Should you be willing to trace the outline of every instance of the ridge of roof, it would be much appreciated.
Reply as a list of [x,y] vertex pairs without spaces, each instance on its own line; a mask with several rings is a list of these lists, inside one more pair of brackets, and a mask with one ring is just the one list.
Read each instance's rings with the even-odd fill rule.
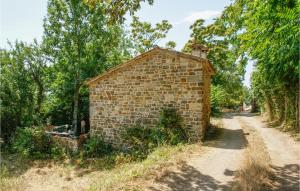
[[191,59],[198,61],[203,61],[207,62],[210,68],[210,71],[212,75],[215,73],[215,70],[211,63],[207,59],[201,58],[200,57],[188,54],[173,50],[162,48],[158,46],[156,46],[150,50],[139,55],[123,63],[111,68],[103,73],[88,80],[84,83],[87,84],[89,86],[100,79],[107,75],[112,73],[133,63],[137,60],[141,59],[155,52],[160,51],[165,51],[174,54],[179,55],[179,56]]

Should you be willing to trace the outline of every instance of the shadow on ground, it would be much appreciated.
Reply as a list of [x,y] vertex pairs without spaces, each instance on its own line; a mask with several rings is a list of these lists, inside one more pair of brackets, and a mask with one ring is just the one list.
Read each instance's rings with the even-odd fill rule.
[[257,113],[244,112],[241,112],[237,113],[223,113],[222,117],[226,119],[233,119],[233,117],[238,116],[248,117],[259,116],[259,114]]
[[243,130],[241,129],[237,129],[235,130],[223,128],[218,128],[218,132],[219,130],[220,132],[219,138],[216,139],[211,141],[209,140],[205,142],[204,143],[205,146],[217,148],[228,149],[239,150],[245,148],[247,145],[248,144],[245,136],[248,134],[244,134]]
[[155,181],[164,187],[164,189],[151,187],[149,189],[153,191],[167,190],[178,191],[197,191],[201,190],[210,191],[223,190],[221,191],[231,190],[231,183],[228,185],[224,185],[219,182],[212,177],[208,175],[203,174],[193,167],[185,163],[183,163],[179,169],[179,172],[169,172],[165,173],[162,177],[159,178]]
[[27,172],[27,170],[34,166],[34,162],[25,159],[16,154],[12,154],[2,153],[1,152],[0,165],[2,176],[17,177],[18,177]]
[[300,189],[300,177],[299,172],[300,174],[300,168],[299,164],[289,164],[282,167],[274,166],[272,166],[272,168],[274,172],[274,179],[277,184],[278,182],[278,185],[276,189],[274,190],[281,191],[299,191]]

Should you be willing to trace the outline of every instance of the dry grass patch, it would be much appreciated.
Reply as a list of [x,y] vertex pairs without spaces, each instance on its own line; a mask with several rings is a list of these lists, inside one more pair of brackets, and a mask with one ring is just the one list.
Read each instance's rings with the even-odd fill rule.
[[166,167],[175,165],[178,160],[200,147],[200,145],[196,144],[189,145],[185,144],[174,146],[164,146],[156,148],[154,152],[150,153],[146,159],[141,161],[127,161],[123,156],[118,159],[114,168],[101,168],[101,170],[91,168],[93,165],[86,168],[79,168],[70,161],[61,161],[60,164],[53,161],[17,161],[11,162],[12,155],[5,156],[4,163],[2,159],[1,169],[0,190],[15,191],[29,191],[38,190],[53,191],[68,190],[72,191],[87,190],[126,190],[131,191],[138,190],[136,182],[140,182],[137,180],[146,181],[148,178],[155,177]]
[[143,190],[143,185],[147,180],[152,179],[156,177],[168,167],[176,165],[183,157],[196,150],[200,149],[201,146],[198,144],[193,144],[189,145],[183,144],[182,145],[172,146],[164,146],[158,148],[153,152],[144,160],[140,162],[135,162],[127,164],[121,165],[113,169],[104,172],[99,176],[98,181],[89,189],[92,191],[96,190],[99,191],[130,190]]
[[23,178],[19,177],[19,173],[20,174],[27,170],[28,167],[26,161],[23,160],[15,156],[10,157],[6,160],[4,160],[4,156],[6,156],[6,153],[1,152],[0,155],[0,190],[11,191],[23,191],[25,186],[26,186],[26,183]]
[[23,191],[25,186],[26,185],[24,180],[22,178],[16,177],[10,177],[7,169],[6,166],[2,165],[1,164],[0,175],[0,186],[1,190],[10,191]]
[[6,191],[22,191],[24,190],[24,186],[26,185],[24,180],[20,178],[12,178],[2,177],[1,175],[0,180],[0,186],[1,190]]
[[[173,171],[182,165],[183,161],[188,160],[192,155],[197,154],[197,156],[202,149],[202,143],[195,144],[183,144],[175,146],[164,146],[156,148],[154,152],[150,153],[146,159],[142,161],[130,163],[119,166],[114,169],[105,172],[99,177],[97,181],[89,190],[96,191],[112,191],[117,190],[130,191],[134,191],[145,190],[154,181],[159,178],[168,175],[168,172]],[[222,124],[222,118],[212,118],[212,130],[210,133],[208,141],[205,142],[205,144],[212,144],[222,134],[221,130]]]
[[[15,164],[12,164],[9,159],[14,156],[7,156],[6,160],[8,164],[5,165],[10,168],[23,169],[15,175],[1,176],[0,186],[6,190],[20,190],[24,191],[39,190],[55,191],[66,190],[102,190],[112,191],[117,190],[132,191],[143,190],[148,183],[159,177],[167,175],[169,170],[177,168],[181,162],[185,160],[192,155],[202,150],[201,144],[181,144],[174,146],[169,146],[165,145],[154,149],[144,160],[133,160],[129,157],[121,155],[116,156],[112,167],[109,163],[111,158],[87,159],[87,165],[82,166],[73,161],[69,158],[64,158],[58,162],[50,160],[43,161],[37,161],[19,162]],[[221,126],[220,124],[221,120],[217,119],[214,122],[214,128]],[[212,140],[208,142],[214,142],[216,130],[211,135]],[[21,168],[21,164],[27,168]]]
[[240,170],[236,174],[236,179],[237,181],[233,189],[233,190],[238,191],[260,191],[264,190],[265,191],[272,190],[272,181],[273,173],[270,165],[271,160],[268,153],[264,143],[262,139],[258,133],[254,129],[250,128],[246,125],[243,125],[243,129],[248,141],[248,146],[245,151],[245,158],[242,165]]

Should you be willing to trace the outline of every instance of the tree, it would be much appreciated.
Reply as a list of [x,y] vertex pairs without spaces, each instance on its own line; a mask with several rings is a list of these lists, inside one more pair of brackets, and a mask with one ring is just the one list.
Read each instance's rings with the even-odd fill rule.
[[42,45],[39,45],[37,41],[35,40],[34,39],[34,43],[28,45],[22,42],[18,43],[16,43],[16,46],[18,46],[22,49],[24,56],[24,64],[27,68],[28,72],[36,86],[37,90],[35,111],[36,115],[40,115],[42,103],[44,99],[45,87],[45,79],[46,75],[47,65],[46,66],[47,61],[42,48]]
[[[168,21],[164,20],[160,23],[156,23],[154,28],[149,22],[141,22],[138,17],[134,16],[131,25],[131,36],[134,42],[135,49],[140,53],[142,53],[148,51],[162,39],[166,37],[167,32],[172,28],[172,26]],[[176,46],[174,42],[169,42],[169,44],[167,45]]]
[[44,22],[44,41],[46,45],[47,54],[52,58],[54,74],[53,79],[53,86],[52,95],[61,101],[72,97],[73,103],[73,108],[72,123],[74,128],[74,132],[78,134],[80,130],[78,126],[80,110],[80,93],[85,94],[81,96],[87,96],[83,89],[85,80],[96,75],[114,65],[119,63],[124,59],[128,57],[129,53],[124,45],[128,42],[120,25],[108,26],[108,19],[105,15],[104,9],[105,5],[100,4],[90,7],[80,0],[50,0],[48,4],[48,12]]
[[235,38],[227,36],[228,25],[227,27],[224,20],[220,16],[214,23],[204,27],[204,20],[200,19],[195,22],[190,28],[192,31],[191,35],[191,39],[188,41],[183,49],[184,52],[191,52],[191,45],[195,43],[204,45],[209,48],[208,58],[212,63],[216,70],[216,74],[212,80],[212,111],[217,111],[221,108],[225,107],[230,108],[235,108],[240,107],[244,100],[242,79],[245,72],[244,67],[247,62],[247,58],[243,55],[241,56],[237,51],[238,43]]
[[[236,30],[240,31],[238,36],[242,44],[241,49],[256,61],[256,71],[253,77],[253,85],[254,91],[259,92],[258,96],[261,96],[260,101],[268,111],[270,120],[276,120],[283,123],[285,127],[299,127],[298,111],[299,103],[299,96],[298,92],[299,86],[298,82],[299,74],[299,24],[299,20],[298,16],[300,11],[299,1],[293,0],[274,0],[258,3],[254,1],[247,0],[245,1],[236,1],[229,7],[225,11],[231,24],[240,26]],[[237,9],[240,16],[238,20],[234,16]]]
[[[299,2],[295,0],[285,0],[281,1],[277,0],[266,1],[260,2],[248,0],[236,0],[222,12],[222,15],[214,22],[221,24],[219,29],[223,29],[225,33],[224,39],[229,41],[234,48],[229,51],[234,54],[236,58],[244,60],[242,63],[247,63],[247,58],[253,60],[256,64],[256,69],[252,76],[252,80],[251,89],[253,101],[257,101],[262,107],[262,111],[266,111],[268,117],[270,121],[274,120],[282,124],[286,127],[299,127],[298,111],[299,103],[299,95],[297,91],[299,88],[298,80],[299,74],[299,65],[298,61],[299,55],[299,29],[298,31],[299,21],[298,16],[300,11]],[[245,64],[240,64],[240,70],[243,72]],[[215,31],[219,28],[213,27]]]
[[[29,83],[28,79],[25,75],[21,75],[22,71],[25,69],[19,65],[15,61],[14,63],[10,51],[2,49],[0,51],[0,66],[1,64],[0,71],[1,75],[0,76],[0,92],[1,108],[0,112],[1,120],[1,136],[5,142],[8,142],[11,135],[15,130],[18,125],[19,127],[22,123],[22,108],[27,105],[27,101],[26,97],[30,92],[28,91],[29,87]],[[20,101],[22,98],[26,98],[22,102]],[[25,92],[21,90],[27,91]]]
[[174,49],[176,47],[176,43],[173,41],[168,41],[165,46],[166,48],[170,49]]
[[109,23],[112,24],[119,23],[123,23],[125,19],[125,17],[124,19],[125,14],[129,12],[130,15],[134,15],[135,12],[140,9],[141,5],[142,2],[146,2],[151,5],[153,4],[154,0],[99,0],[85,0],[85,3],[91,7],[93,7],[97,5],[98,4],[104,4],[104,10],[105,14],[109,15]]
[[1,116],[1,124],[6,128],[3,131],[6,141],[9,135],[19,126],[26,126],[37,125],[42,122],[41,109],[44,98],[45,89],[46,85],[45,80],[47,68],[46,61],[40,44],[39,45],[35,39],[33,44],[27,44],[18,40],[13,44],[9,42],[10,50],[1,50],[1,97],[2,105]]

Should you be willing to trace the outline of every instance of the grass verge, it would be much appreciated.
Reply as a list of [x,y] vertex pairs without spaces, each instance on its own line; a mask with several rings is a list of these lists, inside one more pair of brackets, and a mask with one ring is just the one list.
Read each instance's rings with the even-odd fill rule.
[[148,179],[155,176],[155,174],[161,171],[161,169],[166,167],[169,165],[173,165],[181,159],[184,155],[184,153],[189,153],[199,148],[199,144],[189,144],[191,145],[184,144],[174,146],[166,146],[158,147],[155,151],[148,155],[146,159],[140,162],[136,162],[125,164],[108,171],[104,171],[98,178],[98,181],[88,190],[95,191],[101,191],[108,190],[112,191],[117,190],[143,190],[138,185],[134,184],[134,181],[139,178],[146,178]]
[[22,178],[16,177],[11,177],[10,178],[9,173],[6,167],[6,166],[1,165],[0,174],[0,186],[1,190],[10,191],[22,191],[24,187],[25,183]]
[[141,185],[150,178],[154,179],[159,174],[166,168],[172,167],[189,154],[199,150],[202,146],[199,144],[180,144],[176,146],[169,146],[165,145],[157,148],[148,155],[146,159],[133,161],[124,156],[116,156],[116,161],[112,167],[106,162],[110,162],[110,158],[104,159],[102,158],[96,159],[91,162],[86,161],[87,165],[76,164],[76,162],[68,159],[62,160],[59,162],[52,160],[31,161],[23,159],[14,155],[5,155],[5,160],[1,160],[0,186],[1,190],[9,191],[38,190],[49,190],[53,191],[66,190],[75,191],[82,190],[105,190],[109,191],[120,190],[142,190]]
[[244,155],[245,157],[240,170],[236,174],[236,183],[233,189],[235,191],[260,191],[264,190],[265,191],[272,190],[272,181],[273,173],[271,169],[270,158],[264,143],[262,139],[259,135],[255,130],[250,128],[244,123],[243,128],[244,133],[247,137],[248,146],[247,147]]
[[285,133],[286,133],[291,136],[294,140],[299,142],[300,140],[300,127],[293,128],[293,126],[289,124],[282,122],[278,121],[274,120],[276,121],[271,121],[271,122],[266,120],[264,121],[267,121],[268,127],[271,127],[279,130]]
[[6,191],[22,191],[24,190],[24,186],[25,184],[23,180],[19,178],[9,178],[5,176],[0,176],[0,186],[1,190]]

